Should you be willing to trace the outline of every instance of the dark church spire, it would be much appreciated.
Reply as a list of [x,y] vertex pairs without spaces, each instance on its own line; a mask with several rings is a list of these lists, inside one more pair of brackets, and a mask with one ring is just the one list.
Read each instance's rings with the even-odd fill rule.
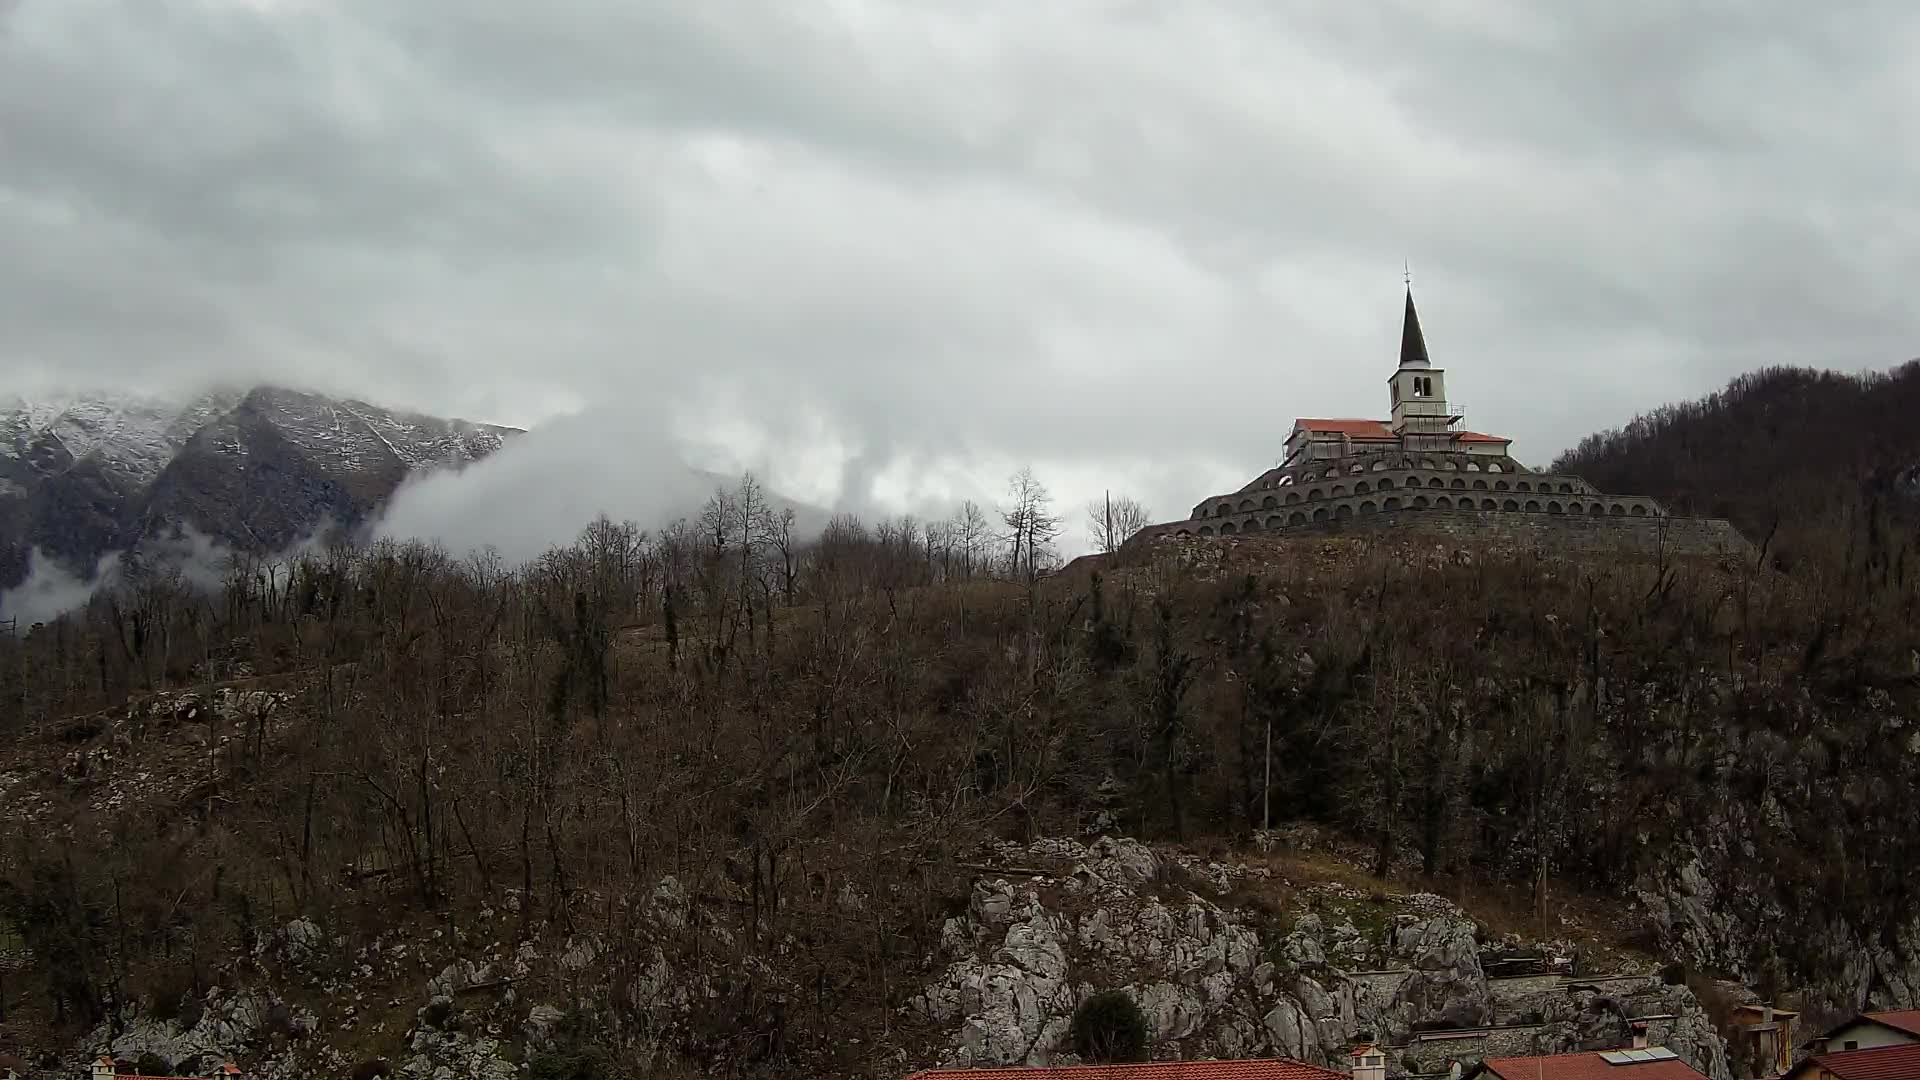
[[1406,295],[1405,310],[1400,359],[1400,367],[1430,368],[1430,360],[1409,285]]

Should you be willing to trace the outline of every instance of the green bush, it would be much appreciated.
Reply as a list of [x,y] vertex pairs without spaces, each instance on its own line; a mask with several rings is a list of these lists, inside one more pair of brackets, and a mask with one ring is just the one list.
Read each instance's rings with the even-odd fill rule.
[[1146,1016],[1124,991],[1109,990],[1093,994],[1081,1004],[1073,1016],[1070,1032],[1075,1050],[1084,1061],[1103,1064],[1146,1061],[1149,1034]]
[[153,1052],[147,1052],[140,1055],[136,1062],[136,1070],[145,1076],[163,1077],[172,1074],[173,1070],[172,1063],[167,1059]]

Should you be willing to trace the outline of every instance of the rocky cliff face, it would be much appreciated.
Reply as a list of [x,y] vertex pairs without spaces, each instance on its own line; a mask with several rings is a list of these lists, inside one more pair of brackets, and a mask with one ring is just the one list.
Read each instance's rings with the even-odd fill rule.
[[411,471],[464,465],[497,450],[513,429],[394,412],[371,405],[263,386],[248,392],[217,392],[183,402],[116,396],[80,397],[47,402],[0,401],[0,591],[26,578],[33,551],[84,577],[104,557],[189,528],[223,546],[242,551],[277,551],[329,524],[351,529],[368,519]]
[[[1254,912],[1227,906],[1203,893],[1232,894],[1235,883],[1265,876],[1264,868],[1161,855],[1133,841],[1104,838],[1089,846],[1054,840],[1004,852],[1012,863],[1053,862],[1058,873],[977,880],[967,912],[948,921],[942,933],[946,964],[912,1006],[951,1035],[942,1060],[965,1066],[1070,1063],[1069,1026],[1076,1005],[1098,989],[1121,985],[1146,1014],[1158,1053],[1191,1057],[1282,1056],[1333,1064],[1358,1037],[1385,1042],[1394,1074],[1445,1073],[1450,1062],[1503,1054],[1557,1053],[1628,1045],[1628,1019],[1650,1017],[1651,1036],[1713,1078],[1729,1076],[1725,1046],[1691,992],[1644,971],[1502,979],[1489,977],[1481,965],[1483,937],[1470,916],[1443,898],[1422,894],[1390,898],[1383,909],[1359,902],[1379,923],[1363,929],[1349,916],[1299,915],[1283,930]],[[1330,908],[1370,899],[1334,886],[1323,889]],[[1166,884],[1170,875],[1212,883],[1193,890]]]

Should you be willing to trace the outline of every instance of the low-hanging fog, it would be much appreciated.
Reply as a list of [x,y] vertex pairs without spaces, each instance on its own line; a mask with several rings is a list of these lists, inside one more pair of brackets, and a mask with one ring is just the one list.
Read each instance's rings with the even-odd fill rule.
[[1397,348],[1403,269],[1409,260],[1431,347],[1472,427],[1513,436],[1522,459],[1542,464],[1583,435],[1769,363],[1885,368],[1920,352],[1920,318],[1902,283],[1920,279],[1918,140],[1885,137],[1909,124],[1920,19],[1912,5],[1757,3],[1712,13],[1603,3],[1280,6],[1256,0],[1204,4],[720,5],[568,0],[538,6],[384,0],[13,0],[0,15],[0,392],[80,384],[174,391],[209,381],[298,385],[402,408],[533,428],[523,444],[467,475],[426,479],[403,494],[385,530],[523,553],[574,533],[595,510],[646,521],[700,493],[685,471],[755,472],[809,506],[928,514],[999,496],[1008,472],[1031,463],[1070,518],[1107,488],[1132,494],[1166,518],[1273,463],[1292,417],[1377,415]]

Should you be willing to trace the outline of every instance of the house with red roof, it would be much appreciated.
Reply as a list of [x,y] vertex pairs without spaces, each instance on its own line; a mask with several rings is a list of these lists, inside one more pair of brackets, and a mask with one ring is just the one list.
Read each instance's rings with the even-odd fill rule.
[[1651,1047],[1625,1050],[1586,1052],[1546,1056],[1488,1058],[1467,1072],[1462,1080],[1482,1078],[1489,1080],[1705,1080],[1704,1075],[1665,1048]]
[[1812,1040],[1815,1054],[1863,1050],[1920,1043],[1920,1010],[1898,1010],[1864,1013]]
[[1871,1049],[1846,1050],[1819,1054],[1803,1062],[1787,1074],[1785,1080],[1915,1080],[1920,1077],[1920,1042],[1877,1046]]

